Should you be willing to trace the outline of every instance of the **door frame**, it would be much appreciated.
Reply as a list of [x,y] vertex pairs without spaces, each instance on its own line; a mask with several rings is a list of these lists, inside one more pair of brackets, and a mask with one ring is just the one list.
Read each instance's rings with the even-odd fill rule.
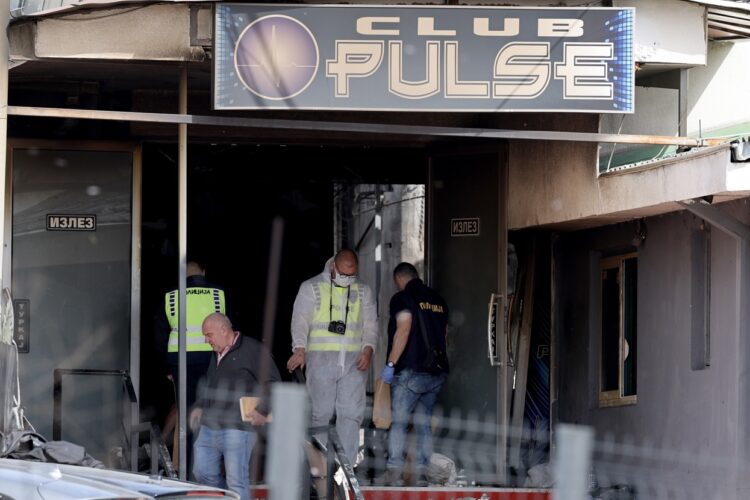
[[[13,243],[12,238],[13,224],[13,150],[18,149],[29,149],[77,151],[92,152],[128,152],[132,154],[131,205],[131,254],[130,347],[129,372],[136,396],[140,402],[140,357],[141,343],[140,332],[141,300],[141,255],[142,233],[142,148],[139,143],[122,141],[95,141],[28,139],[9,139],[6,152],[6,165],[5,204],[3,208],[4,232],[2,236],[5,249],[2,265],[2,287],[12,288],[12,253]],[[134,409],[130,416],[132,422],[140,422],[140,417]]]

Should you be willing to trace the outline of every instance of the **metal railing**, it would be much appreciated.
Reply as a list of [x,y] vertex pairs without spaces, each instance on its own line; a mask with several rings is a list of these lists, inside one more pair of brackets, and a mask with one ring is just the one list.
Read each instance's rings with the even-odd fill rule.
[[125,463],[130,462],[130,467],[133,472],[138,472],[138,459],[139,437],[142,432],[149,432],[150,444],[150,466],[151,474],[155,475],[159,474],[159,462],[163,466],[165,474],[171,478],[176,478],[177,474],[171,461],[170,456],[162,439],[160,430],[158,425],[152,422],[132,422],[132,415],[139,415],[138,400],[128,370],[72,369],[59,368],[54,370],[53,399],[53,423],[52,434],[53,440],[62,440],[63,416],[62,404],[63,392],[63,377],[69,375],[76,375],[106,377],[119,377],[122,382],[122,387],[127,396],[127,401],[131,409],[130,413],[125,410],[124,414],[131,416],[123,421],[123,440],[125,444],[123,450]]
[[[344,488],[350,490],[356,500],[364,500],[364,495],[361,489],[352,464],[348,460],[338,435],[333,424],[326,426],[314,427],[307,429],[311,439],[326,456],[326,491],[322,492],[318,491],[318,498],[345,500],[346,496],[341,489]],[[342,469],[346,483],[339,488],[337,486],[335,477],[338,468]],[[327,433],[327,440],[328,446],[323,445],[314,435],[323,433]]]

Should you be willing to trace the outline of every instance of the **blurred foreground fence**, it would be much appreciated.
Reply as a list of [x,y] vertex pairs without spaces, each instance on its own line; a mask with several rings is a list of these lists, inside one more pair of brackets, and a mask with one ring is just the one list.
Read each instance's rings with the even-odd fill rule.
[[9,289],[5,288],[0,293],[0,457],[6,452],[10,444],[10,434],[23,428],[23,412],[21,407],[20,394],[18,382],[18,352],[13,339],[14,319],[12,302]]
[[595,435],[592,428],[560,424],[552,432],[554,442],[550,442],[548,433],[527,424],[523,429],[514,429],[511,435],[520,436],[519,460],[505,471],[497,471],[499,452],[511,456],[511,450],[499,443],[495,418],[436,411],[433,418],[434,451],[429,471],[429,488],[416,488],[413,484],[418,472],[412,466],[416,452],[416,436],[410,431],[405,474],[405,488],[398,492],[391,488],[374,486],[373,480],[385,472],[388,449],[388,430],[376,429],[367,420],[361,438],[361,452],[355,473],[366,499],[483,500],[505,499],[522,500],[542,499],[569,500],[698,499],[709,500],[750,498],[743,485],[750,481],[749,468],[731,456],[718,456],[702,453],[686,436],[684,449],[680,450],[649,442],[636,443],[632,436]]

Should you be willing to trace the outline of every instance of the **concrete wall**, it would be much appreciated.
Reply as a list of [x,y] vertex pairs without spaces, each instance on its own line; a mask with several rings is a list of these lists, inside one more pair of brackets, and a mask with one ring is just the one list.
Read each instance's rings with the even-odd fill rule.
[[[656,213],[649,208],[668,202],[700,196],[750,189],[750,182],[744,176],[750,171],[745,164],[729,164],[729,151],[720,151],[709,157],[692,158],[648,171],[621,176],[597,177],[596,163],[599,153],[606,159],[612,147],[604,144],[599,152],[596,144],[537,142],[530,149],[528,141],[510,141],[510,227],[514,229],[539,225],[561,223],[647,209],[640,216]],[[747,100],[745,88],[750,81],[750,41],[710,44],[707,66],[696,67],[689,70],[689,97],[688,134],[698,136],[750,122],[750,109],[742,103]],[[592,131],[669,135],[675,134],[678,124],[676,90],[637,87],[636,92],[636,113],[630,116],[614,115],[601,117],[601,128],[597,127],[595,116],[566,115],[551,116],[543,128],[547,130]],[[627,149],[631,146],[617,145],[617,153]]]
[[[597,176],[597,143],[587,143],[544,141],[510,141],[509,178],[509,228],[516,229],[550,224],[579,223],[588,219],[596,219],[599,225],[607,224],[610,217],[636,218],[677,209],[671,202],[731,191],[750,191],[750,176],[745,175],[750,169],[750,163],[731,164],[728,146],[720,147],[674,161],[669,160],[638,172],[633,171],[624,175]],[[565,115],[553,115],[545,122],[549,130],[578,130],[596,126],[597,116]]]
[[[678,106],[679,94],[678,90],[652,87],[643,87],[637,86],[635,90],[635,101],[637,105],[633,114],[601,114],[600,132],[611,134],[647,134],[669,136],[678,136],[679,122]],[[668,152],[674,153],[676,146],[668,146],[633,144],[608,144],[601,144],[599,155],[599,171],[608,171],[608,166],[615,167],[621,164],[652,158],[657,155],[662,155]],[[636,151],[643,152],[636,155]]]
[[[687,451],[696,462],[683,464],[686,470],[701,470],[701,462],[712,463],[710,457],[735,457],[740,453],[741,427],[740,391],[748,391],[737,383],[744,361],[739,351],[738,308],[750,306],[747,302],[739,304],[737,285],[737,242],[716,228],[711,229],[710,367],[695,372],[691,367],[690,307],[690,234],[700,221],[686,211],[647,219],[647,239],[638,249],[638,290],[637,405],[599,409],[598,400],[599,361],[598,264],[601,254],[630,250],[635,223],[625,223],[586,231],[567,233],[560,237],[558,269],[561,273],[559,287],[562,293],[557,314],[559,318],[559,421],[593,425],[599,438],[612,433],[618,440],[631,439],[638,444],[651,443],[656,447]],[[717,206],[747,223],[750,219],[748,199]],[[734,498],[732,481],[718,487],[716,498]]]
[[617,7],[636,7],[634,51],[635,60],[647,64],[659,64],[700,65],[706,63],[706,37],[705,10],[703,6],[678,0],[614,0],[613,5]]
[[[607,159],[612,147],[604,144],[599,152],[595,144],[536,142],[531,149],[528,142],[510,141],[510,227],[514,229],[595,218],[605,219],[615,214],[628,214],[637,217],[671,210],[658,205],[688,198],[750,189],[750,184],[741,176],[750,170],[743,164],[729,164],[729,151],[720,151],[709,157],[694,158],[625,176],[596,177],[597,155]],[[743,104],[747,99],[745,88],[750,81],[750,42],[743,41],[732,43],[710,43],[706,64],[689,69],[688,135],[708,135],[715,131],[750,123],[750,110]],[[653,47],[652,57],[639,56],[640,60],[651,62],[670,60],[702,65],[706,60],[678,55],[700,54],[705,33],[703,26],[703,7],[676,0],[649,1],[629,0],[616,2],[616,6],[635,6],[638,10],[636,28],[636,44],[642,53],[648,45]],[[601,117],[601,132],[642,134],[675,135],[678,124],[676,90],[638,87],[636,91],[636,114],[626,116],[614,115]],[[594,117],[566,115],[552,117],[543,127],[547,130],[597,130]],[[623,153],[632,146],[617,145],[616,153]],[[686,36],[673,32],[679,28]]]
[[201,47],[191,46],[191,14],[189,4],[168,4],[146,5],[135,9],[118,7],[102,10],[69,13],[63,16],[44,18],[39,20],[16,23],[9,28],[11,60],[23,60],[39,58],[107,60],[191,61],[196,62],[204,61],[206,54]]
[[[635,100],[637,104],[634,114],[605,114],[601,115],[600,132],[605,133],[671,135],[678,135],[678,103],[679,95],[678,90],[661,88],[637,86],[635,90]],[[621,144],[620,148],[630,146]]]
[[709,45],[708,66],[691,68],[688,73],[688,134],[697,136],[701,132],[705,135],[715,130],[742,123],[746,124],[750,123],[750,109],[747,105],[747,89],[750,84],[750,41],[744,40],[736,42],[714,42]]
[[[591,197],[577,195],[590,191],[596,174],[597,144],[547,141],[509,141],[509,227],[513,229],[538,225],[555,221],[581,217],[596,211],[596,200]],[[598,127],[598,117],[594,115],[557,115],[543,116],[545,130],[568,130],[595,132]]]

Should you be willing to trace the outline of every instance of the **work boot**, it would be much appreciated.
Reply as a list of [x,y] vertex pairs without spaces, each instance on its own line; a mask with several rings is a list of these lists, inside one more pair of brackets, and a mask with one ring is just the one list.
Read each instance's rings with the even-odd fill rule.
[[387,469],[384,474],[378,477],[373,480],[373,486],[392,486],[399,487],[404,485],[404,480],[403,482],[401,471],[397,469]]

